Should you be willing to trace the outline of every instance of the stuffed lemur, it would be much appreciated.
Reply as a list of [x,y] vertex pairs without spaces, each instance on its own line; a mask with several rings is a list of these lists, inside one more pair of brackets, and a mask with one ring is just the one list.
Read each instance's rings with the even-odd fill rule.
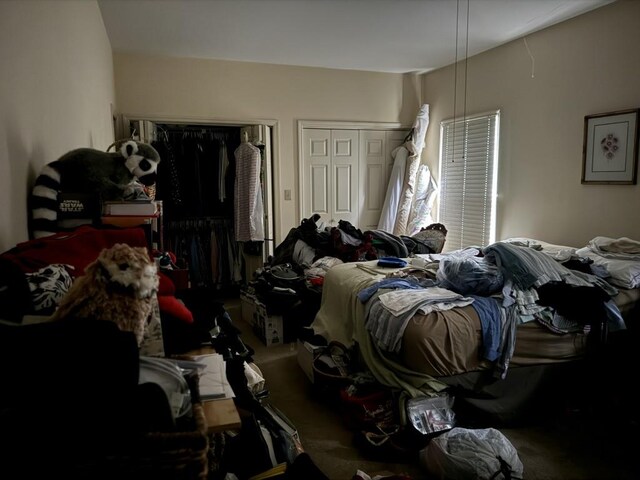
[[90,148],[80,148],[72,150],[58,159],[44,166],[36,180],[32,191],[30,208],[32,216],[31,221],[32,238],[38,238],[59,232],[58,217],[59,193],[64,192],[95,195],[98,204],[106,200],[121,200],[126,198],[136,180],[147,187],[156,182],[157,168],[161,156],[150,144],[127,140],[118,147],[115,152],[107,152]]

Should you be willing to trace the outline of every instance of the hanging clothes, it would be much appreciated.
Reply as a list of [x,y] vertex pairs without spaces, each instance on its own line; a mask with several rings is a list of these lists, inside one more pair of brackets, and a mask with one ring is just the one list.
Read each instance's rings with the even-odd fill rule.
[[397,212],[395,224],[393,228],[393,234],[399,236],[407,234],[407,228],[411,211],[411,207],[414,200],[415,186],[418,169],[421,159],[421,153],[424,147],[425,137],[429,122],[429,105],[424,103],[421,107],[414,123],[410,137],[404,144],[409,152],[403,187]]
[[[157,124],[159,133],[157,144],[166,155],[167,163],[164,176],[158,181],[157,198],[164,201],[165,245],[179,257],[187,262],[191,286],[199,288],[211,288],[218,290],[237,287],[242,279],[240,247],[234,238],[234,203],[235,161],[230,153],[240,145],[240,128],[231,126],[172,124]],[[164,165],[165,157],[161,157]]]
[[236,164],[236,171],[234,195],[234,213],[236,241],[264,241],[264,212],[260,179],[261,163],[261,153],[260,149],[248,142],[242,142],[234,152]]
[[169,249],[175,253],[177,257],[186,260],[189,271],[190,280],[193,287],[221,289],[239,285],[242,281],[242,260],[238,244],[234,239],[232,220],[221,218],[193,218],[169,222],[167,226],[167,241],[169,245]]
[[184,205],[179,170],[176,158],[174,154],[174,149],[165,130],[161,130],[157,140],[150,144],[159,152],[162,163],[162,168],[158,169],[158,176],[156,188],[156,192],[160,192],[156,199],[164,202],[163,208],[165,213],[180,210]]
[[[166,167],[159,174],[157,193],[157,198],[164,201],[166,220],[175,220],[198,217],[234,217],[233,193],[235,177],[235,167],[230,154],[240,143],[239,127],[158,124],[158,140],[154,142],[165,155],[168,161]],[[161,156],[164,165],[165,157]]]
[[220,202],[224,202],[226,198],[226,175],[229,164],[226,141],[222,140],[219,147],[218,172],[218,198]]
[[417,177],[415,193],[410,215],[406,230],[406,236],[413,236],[427,226],[435,222],[431,214],[436,195],[438,191],[438,186],[433,178],[427,165],[423,164],[419,166]]
[[396,222],[397,212],[404,181],[407,159],[409,152],[405,146],[400,146],[393,150],[391,154],[394,160],[389,182],[378,225],[378,230],[382,230],[388,233],[393,233],[394,226]]

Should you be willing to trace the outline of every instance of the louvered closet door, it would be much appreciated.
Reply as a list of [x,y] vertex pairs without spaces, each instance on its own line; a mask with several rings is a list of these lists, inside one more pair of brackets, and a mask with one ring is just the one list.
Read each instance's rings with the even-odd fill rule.
[[303,206],[303,218],[307,218],[316,213],[320,214],[327,226],[337,226],[340,219],[348,221],[357,227],[359,202],[358,193],[358,130],[304,129],[303,134],[304,195]]

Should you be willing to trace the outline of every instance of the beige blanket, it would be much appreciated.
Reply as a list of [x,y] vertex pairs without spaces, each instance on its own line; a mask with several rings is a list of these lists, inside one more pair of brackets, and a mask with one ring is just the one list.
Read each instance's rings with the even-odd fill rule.
[[[403,390],[412,396],[434,395],[448,386],[424,373],[411,370],[389,355],[380,351],[371,340],[364,324],[364,306],[356,296],[359,291],[384,278],[384,273],[377,273],[376,260],[362,263],[367,269],[359,268],[357,263],[347,263],[330,268],[325,277],[321,307],[312,324],[313,332],[323,336],[329,340],[339,341],[347,346],[353,346],[356,342],[360,356],[377,380],[384,385]],[[392,272],[400,269],[385,269],[381,272]]]

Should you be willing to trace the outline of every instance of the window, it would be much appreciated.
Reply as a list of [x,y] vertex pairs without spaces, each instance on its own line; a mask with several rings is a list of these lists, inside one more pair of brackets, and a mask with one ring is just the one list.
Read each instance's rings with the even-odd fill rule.
[[471,246],[485,246],[495,241],[495,204],[497,177],[499,125],[499,111],[470,117],[461,120],[449,120],[441,122],[440,141],[440,181],[439,220],[448,230],[445,247],[449,251]]

